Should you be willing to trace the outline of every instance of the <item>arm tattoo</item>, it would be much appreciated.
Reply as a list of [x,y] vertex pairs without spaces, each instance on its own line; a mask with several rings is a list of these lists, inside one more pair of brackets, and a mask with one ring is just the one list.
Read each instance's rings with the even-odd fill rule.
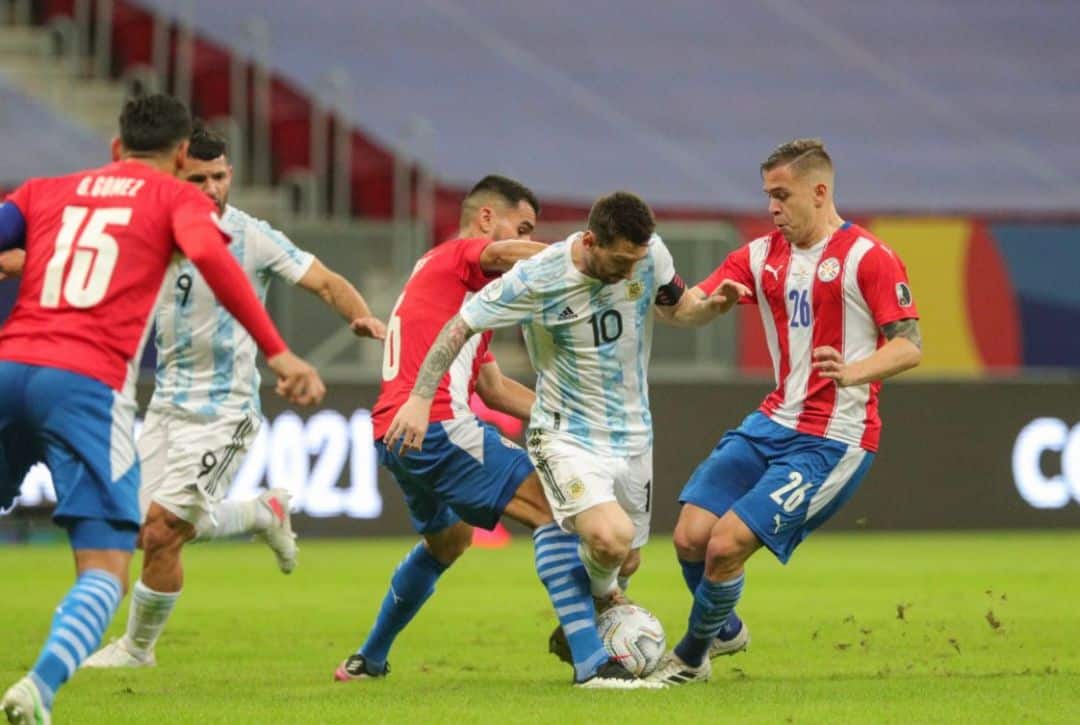
[[433,398],[440,382],[473,332],[458,313],[443,328],[427,354],[415,382],[412,393],[428,400]]
[[884,325],[881,330],[885,337],[890,341],[898,337],[906,338],[921,350],[921,335],[917,319],[913,318],[908,318]]

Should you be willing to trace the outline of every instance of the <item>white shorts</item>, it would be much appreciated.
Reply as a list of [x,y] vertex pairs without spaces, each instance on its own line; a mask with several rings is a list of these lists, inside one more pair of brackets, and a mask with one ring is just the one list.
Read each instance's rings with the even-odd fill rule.
[[144,520],[151,502],[155,502],[180,518],[194,525],[205,516],[212,515],[213,507],[225,497],[247,449],[254,440],[261,424],[261,417],[254,413],[226,415],[212,419],[191,416],[180,411],[149,410],[137,446],[141,464],[140,511]]
[[648,542],[650,529],[652,494],[652,449],[638,455],[622,458],[597,454],[571,438],[533,429],[528,432],[528,454],[536,469],[555,519],[562,528],[570,532],[566,520],[599,504],[612,501],[617,502],[633,522],[635,529],[632,547],[636,549]]

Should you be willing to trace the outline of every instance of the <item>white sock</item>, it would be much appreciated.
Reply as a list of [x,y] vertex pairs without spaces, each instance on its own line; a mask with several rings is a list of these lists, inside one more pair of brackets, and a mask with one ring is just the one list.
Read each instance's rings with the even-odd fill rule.
[[203,516],[196,525],[196,541],[203,541],[259,532],[269,528],[273,522],[273,513],[259,498],[245,501],[224,500],[214,507],[213,516]]
[[140,580],[133,586],[127,629],[125,637],[128,648],[137,655],[147,656],[153,649],[181,592],[167,593],[157,592],[147,587]]
[[621,565],[621,561],[610,567],[606,567],[594,559],[585,547],[584,543],[580,543],[578,549],[580,558],[585,567],[590,579],[590,585],[592,596],[598,598],[606,597],[617,585],[617,578]]

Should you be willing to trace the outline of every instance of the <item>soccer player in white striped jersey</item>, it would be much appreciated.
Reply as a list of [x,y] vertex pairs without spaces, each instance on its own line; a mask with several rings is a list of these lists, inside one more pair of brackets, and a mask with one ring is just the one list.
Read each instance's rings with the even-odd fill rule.
[[[734,611],[743,587],[745,562],[763,545],[785,564],[801,541],[831,517],[852,496],[874,460],[881,428],[877,402],[881,381],[918,365],[922,357],[918,315],[903,264],[896,254],[866,230],[841,218],[834,205],[834,167],[820,139],[801,139],[779,146],[761,166],[763,185],[777,230],[733,252],[711,276],[687,294],[704,298],[716,285],[736,280],[753,291],[742,301],[759,306],[778,386],[737,429],[727,432],[707,459],[699,465],[679,496],[683,505],[673,539],[693,602],[686,633],[650,679],[672,685],[706,681],[711,673],[710,657],[743,650],[749,642],[748,629]],[[700,322],[718,311],[687,310],[686,322]]]
[[[270,490],[252,501],[223,500],[249,445],[254,441],[262,420],[254,341],[215,299],[190,262],[176,261],[165,276],[155,320],[158,356],[155,389],[137,445],[142,468],[140,541],[144,554],[141,576],[134,586],[126,634],[97,652],[83,664],[89,667],[137,667],[155,664],[154,646],[182,590],[181,548],[187,543],[255,533],[272,548],[280,570],[289,574],[296,565],[296,547],[289,514],[289,493],[283,489]],[[197,185],[216,203],[222,229],[231,236],[229,249],[263,300],[271,279],[276,278],[316,294],[347,321],[358,336],[383,339],[384,323],[373,317],[363,297],[347,280],[327,268],[311,254],[297,248],[284,234],[227,203],[232,176],[223,138],[197,125],[181,177]]]
[[652,498],[652,428],[647,381],[654,307],[672,310],[693,306],[697,312],[684,311],[683,316],[707,318],[710,309],[725,310],[750,291],[734,281],[719,285],[711,297],[687,297],[667,247],[654,232],[655,222],[647,203],[631,193],[617,192],[597,200],[590,213],[587,229],[518,264],[463,305],[459,314],[449,321],[428,354],[408,402],[399,411],[385,437],[388,447],[401,437],[404,448],[419,450],[431,407],[430,380],[440,380],[470,335],[488,329],[521,324],[530,358],[537,373],[536,396],[527,433],[528,452],[538,472],[557,523],[581,538],[580,556],[588,572],[593,595],[602,607],[619,597],[618,575],[631,573],[626,560],[648,540]]

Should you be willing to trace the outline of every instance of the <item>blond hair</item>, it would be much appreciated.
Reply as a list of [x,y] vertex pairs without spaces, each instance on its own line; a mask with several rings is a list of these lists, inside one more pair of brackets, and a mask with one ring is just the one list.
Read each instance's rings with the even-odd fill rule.
[[761,174],[782,166],[790,165],[796,174],[801,174],[812,170],[832,172],[833,168],[832,160],[826,150],[823,141],[818,138],[800,138],[780,145],[774,149],[760,166]]

